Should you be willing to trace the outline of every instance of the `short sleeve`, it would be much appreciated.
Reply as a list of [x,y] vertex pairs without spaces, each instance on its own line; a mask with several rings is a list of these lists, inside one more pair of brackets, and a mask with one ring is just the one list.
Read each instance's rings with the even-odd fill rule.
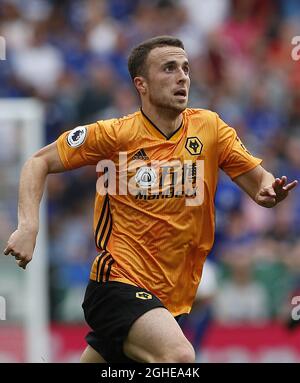
[[61,161],[66,169],[73,169],[87,165],[96,165],[101,159],[110,159],[113,155],[117,148],[117,140],[113,125],[113,120],[109,120],[105,121],[101,121],[85,126],[79,126],[69,131],[63,133],[56,141],[58,151]]
[[218,142],[218,163],[219,167],[223,170],[233,179],[242,174],[247,172],[254,168],[263,161],[259,158],[255,157],[249,152],[245,146],[241,141],[237,135],[236,131],[225,123],[224,121],[217,116]]

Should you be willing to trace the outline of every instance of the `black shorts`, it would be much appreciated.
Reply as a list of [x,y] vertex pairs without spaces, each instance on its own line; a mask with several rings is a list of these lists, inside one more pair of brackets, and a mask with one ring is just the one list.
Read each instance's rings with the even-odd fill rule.
[[89,332],[86,337],[87,343],[100,354],[108,363],[121,362],[134,362],[125,355],[123,351],[123,344],[134,321],[143,314],[152,309],[158,307],[164,307],[161,301],[154,295],[148,291],[142,288],[127,284],[113,281],[101,283],[90,280],[86,290],[84,300],[82,305],[86,321],[93,331]]

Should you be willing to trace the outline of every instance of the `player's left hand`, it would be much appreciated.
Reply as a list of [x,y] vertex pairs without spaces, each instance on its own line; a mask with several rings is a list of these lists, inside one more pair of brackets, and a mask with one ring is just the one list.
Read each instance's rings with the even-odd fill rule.
[[297,186],[298,182],[297,180],[292,181],[291,183],[287,183],[287,176],[283,176],[280,178],[276,178],[272,185],[267,187],[262,188],[256,196],[256,200],[259,205],[269,208],[274,207],[278,203],[285,199],[288,195],[291,190]]

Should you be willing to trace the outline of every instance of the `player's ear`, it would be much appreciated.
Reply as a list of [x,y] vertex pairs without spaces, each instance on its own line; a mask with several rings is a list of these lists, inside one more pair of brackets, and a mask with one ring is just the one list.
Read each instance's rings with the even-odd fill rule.
[[138,92],[142,95],[144,95],[146,93],[147,87],[146,81],[144,77],[140,76],[141,77],[135,77],[134,80],[134,84]]

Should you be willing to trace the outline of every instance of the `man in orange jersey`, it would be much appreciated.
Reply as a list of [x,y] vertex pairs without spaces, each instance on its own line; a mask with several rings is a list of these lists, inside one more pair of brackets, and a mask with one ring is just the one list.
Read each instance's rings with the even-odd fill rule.
[[184,335],[178,323],[179,318],[190,311],[201,277],[204,262],[213,244],[214,232],[214,200],[219,168],[226,172],[255,202],[264,207],[275,207],[297,184],[297,180],[288,184],[285,176],[276,179],[260,165],[261,160],[252,156],[238,138],[236,132],[220,119],[216,113],[207,110],[187,108],[190,83],[188,58],[180,40],[165,35],[145,41],[132,51],[128,63],[129,71],[141,100],[141,110],[124,118],[101,121],[74,129],[61,135],[56,142],[44,147],[26,162],[21,173],[19,201],[19,222],[17,230],[9,238],[5,253],[13,255],[18,265],[24,269],[32,259],[38,228],[38,210],[47,174],[61,172],[87,165],[97,165],[100,183],[97,187],[94,221],[95,240],[98,253],[92,266],[83,306],[86,320],[92,330],[86,337],[88,345],[81,358],[81,362],[194,362],[195,356],[194,349]]

